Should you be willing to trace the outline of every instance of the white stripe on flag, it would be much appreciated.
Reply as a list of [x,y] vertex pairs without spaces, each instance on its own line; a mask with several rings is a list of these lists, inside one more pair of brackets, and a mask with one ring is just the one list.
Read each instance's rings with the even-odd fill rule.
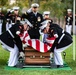
[[44,52],[44,45],[40,40],[40,52]]
[[32,46],[35,50],[36,48],[36,43],[35,39],[30,40],[32,41]]
[[54,43],[54,40],[50,40],[46,39],[46,42],[52,44]]
[[30,40],[30,37],[28,36],[24,38],[25,41]]
[[51,46],[47,46],[48,52],[50,50]]

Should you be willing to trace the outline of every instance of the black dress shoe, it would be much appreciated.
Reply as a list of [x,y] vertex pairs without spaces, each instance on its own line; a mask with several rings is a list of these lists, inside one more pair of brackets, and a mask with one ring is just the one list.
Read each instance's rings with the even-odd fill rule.
[[57,68],[63,68],[65,66],[61,65],[57,65]]
[[53,63],[51,63],[50,67],[51,65],[51,68],[57,68],[57,65]]
[[23,65],[22,64],[18,64],[13,67],[17,68],[23,68]]

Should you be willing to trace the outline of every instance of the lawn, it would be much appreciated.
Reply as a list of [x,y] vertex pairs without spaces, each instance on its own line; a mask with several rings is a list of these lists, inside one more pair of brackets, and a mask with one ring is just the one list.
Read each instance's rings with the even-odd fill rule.
[[9,52],[5,50],[1,47],[1,44],[0,47],[0,75],[76,75],[76,61],[73,61],[72,57],[73,58],[72,52],[73,54],[72,46],[67,49],[66,51],[66,55],[65,62],[73,69],[68,71],[64,70],[50,70],[52,69],[48,70],[30,70],[32,71],[26,70],[22,70],[24,69],[18,70],[5,70],[4,68],[7,63],[8,58],[9,56]]

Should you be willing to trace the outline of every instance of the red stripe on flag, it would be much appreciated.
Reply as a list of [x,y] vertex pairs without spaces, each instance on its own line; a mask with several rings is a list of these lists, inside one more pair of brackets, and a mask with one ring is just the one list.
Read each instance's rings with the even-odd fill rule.
[[54,37],[50,37],[52,38],[46,38],[49,40],[55,40],[57,38]]
[[19,36],[22,37],[23,37],[23,34],[20,33]]
[[28,33],[26,33],[23,39],[25,39],[28,35],[29,37]]
[[32,47],[32,41],[30,40],[28,40],[28,44]]
[[51,47],[52,47],[53,44],[47,44]]
[[36,48],[39,52],[40,50],[40,44],[39,40],[36,40]]
[[25,44],[26,43],[25,40],[21,41]]

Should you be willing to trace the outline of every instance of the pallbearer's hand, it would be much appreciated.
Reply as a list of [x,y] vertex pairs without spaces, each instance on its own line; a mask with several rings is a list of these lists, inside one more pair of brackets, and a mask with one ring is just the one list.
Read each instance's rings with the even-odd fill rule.
[[24,57],[25,56],[24,52],[20,52],[20,56],[18,57]]

